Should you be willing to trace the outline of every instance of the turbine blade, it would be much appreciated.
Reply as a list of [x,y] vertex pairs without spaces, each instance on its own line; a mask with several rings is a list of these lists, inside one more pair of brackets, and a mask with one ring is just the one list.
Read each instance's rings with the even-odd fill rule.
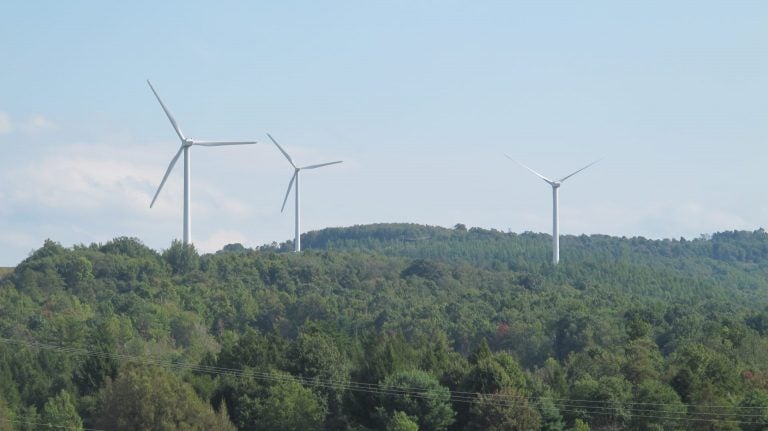
[[180,147],[180,148],[176,154],[172,159],[160,184],[154,196],[150,205],[151,209],[156,200],[168,177],[178,159],[183,151],[184,147]]
[[291,190],[291,188],[298,174],[298,170],[297,172],[296,170],[290,181],[288,185],[286,194],[281,209],[282,213],[284,209]]
[[165,113],[170,121],[174,129],[181,140],[185,140],[185,137],[179,127],[176,121],[163,102],[153,86],[149,80],[147,80],[147,84],[148,83],[152,91],[156,97]]
[[216,146],[241,145],[247,145],[256,144],[259,142],[253,141],[231,142],[206,141],[193,141],[193,145],[207,146],[211,147]]
[[303,170],[313,169],[325,166],[342,163],[344,161],[335,161],[333,162],[326,163],[320,164],[312,165],[300,168]]
[[289,155],[288,154],[276,141],[268,132],[267,135],[270,139],[277,147],[289,162],[295,169],[297,167],[296,166]]
[[505,157],[506,157],[519,165],[524,168],[528,170],[546,182],[551,185],[554,185],[554,181],[551,180],[542,175],[529,167],[523,164],[512,158],[508,155],[504,153]]
[[602,159],[598,159],[576,171],[559,180],[560,182],[564,182],[567,179],[584,170],[600,161]]

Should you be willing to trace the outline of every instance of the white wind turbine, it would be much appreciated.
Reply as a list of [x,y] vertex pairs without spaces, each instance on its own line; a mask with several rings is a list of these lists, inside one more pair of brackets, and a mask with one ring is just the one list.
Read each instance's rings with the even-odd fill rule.
[[337,161],[300,167],[296,166],[292,159],[288,154],[276,141],[270,134],[267,134],[270,139],[277,147],[285,157],[294,169],[294,173],[288,185],[287,191],[280,211],[283,212],[292,187],[295,182],[295,229],[294,252],[300,252],[300,212],[299,208],[300,204],[299,189],[299,174],[301,170],[308,170],[335,164],[342,163],[342,161]]
[[190,244],[192,241],[191,237],[190,188],[190,159],[189,148],[194,145],[205,146],[209,147],[231,145],[241,145],[256,144],[256,141],[233,142],[209,141],[201,141],[188,138],[183,134],[176,121],[167,108],[154,88],[149,80],[146,81],[149,85],[181,141],[181,146],[171,161],[159,186],[150,204],[150,208],[153,206],[175,164],[182,153],[184,154],[184,198],[183,233],[183,244]]
[[532,169],[513,159],[509,155],[503,154],[508,158],[531,172],[546,182],[552,187],[553,197],[553,231],[552,235],[553,241],[553,264],[557,264],[559,261],[559,229],[558,206],[558,190],[562,183],[569,178],[584,170],[598,162],[599,160],[593,162],[562,178],[558,180],[552,180],[545,177]]

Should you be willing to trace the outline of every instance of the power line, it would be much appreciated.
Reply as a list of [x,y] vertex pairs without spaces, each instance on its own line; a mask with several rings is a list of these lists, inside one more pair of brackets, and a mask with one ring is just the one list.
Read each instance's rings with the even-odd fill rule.
[[[106,431],[100,429],[90,428],[86,428],[74,426],[64,425],[56,425],[48,423],[35,422],[26,420],[22,420],[5,418],[0,418],[0,421],[13,423],[17,423],[30,425],[34,425],[45,426],[51,428],[71,430],[94,431]],[[32,416],[18,416],[17,417],[29,418]]]
[[[721,421],[741,423],[755,423],[744,419],[756,419],[764,417],[764,414],[701,412],[680,412],[651,409],[630,408],[626,406],[686,407],[764,411],[763,407],[732,406],[716,405],[624,402],[615,407],[611,401],[587,400],[547,397],[536,397],[457,391],[449,391],[447,399],[453,402],[466,403],[474,403],[484,396],[483,403],[510,407],[521,406],[528,402],[550,401],[563,412],[607,416],[624,415],[619,411],[626,408],[628,417],[702,422]],[[193,371],[216,375],[231,375],[241,377],[250,377],[262,380],[280,382],[295,381],[310,386],[332,389],[338,389],[383,395],[404,396],[427,399],[441,399],[446,397],[436,393],[417,388],[399,387],[384,388],[379,385],[348,380],[333,380],[264,372],[259,371],[174,362],[148,356],[139,356],[97,351],[74,347],[58,346],[44,343],[0,338],[0,342],[61,352],[67,354],[115,359],[183,370]]]

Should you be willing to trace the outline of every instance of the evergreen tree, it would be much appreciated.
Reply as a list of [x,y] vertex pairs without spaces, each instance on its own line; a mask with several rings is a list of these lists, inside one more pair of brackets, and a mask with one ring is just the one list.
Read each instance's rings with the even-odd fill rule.
[[66,429],[76,431],[83,431],[83,423],[81,418],[78,414],[71,396],[67,391],[63,390],[60,393],[46,402],[41,413],[40,420],[42,424],[38,429],[46,430]]

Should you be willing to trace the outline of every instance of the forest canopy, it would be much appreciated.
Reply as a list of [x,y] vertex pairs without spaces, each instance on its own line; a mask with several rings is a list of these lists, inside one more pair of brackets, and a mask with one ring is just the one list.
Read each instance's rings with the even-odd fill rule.
[[0,275],[0,429],[20,430],[45,429],[400,430],[760,430],[768,428],[768,236],[764,230],[723,232],[690,240],[657,240],[590,235],[561,237],[561,264],[549,264],[550,237],[544,234],[499,232],[457,225],[450,229],[408,224],[382,224],[320,230],[302,235],[303,253],[290,253],[290,242],[251,248],[232,243],[216,253],[200,255],[194,247],[175,242],[166,250],[154,251],[135,238],[117,238],[106,243],[64,247],[50,239],[16,267]]

